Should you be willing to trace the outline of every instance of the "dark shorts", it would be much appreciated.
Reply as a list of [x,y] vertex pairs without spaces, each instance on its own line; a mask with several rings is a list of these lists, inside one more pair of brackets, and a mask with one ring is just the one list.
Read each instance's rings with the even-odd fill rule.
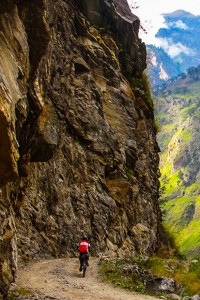
[[80,253],[80,254],[79,258],[80,262],[84,260],[89,260],[89,256],[88,253]]

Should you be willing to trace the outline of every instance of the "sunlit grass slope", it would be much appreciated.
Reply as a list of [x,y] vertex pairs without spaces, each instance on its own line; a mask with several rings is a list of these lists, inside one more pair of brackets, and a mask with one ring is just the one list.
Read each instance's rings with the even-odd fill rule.
[[156,113],[157,121],[160,125],[161,129],[158,135],[158,141],[161,149],[160,164],[161,174],[160,183],[161,181],[160,200],[163,213],[164,221],[173,233],[180,249],[182,253],[190,257],[194,257],[199,254],[200,246],[200,68],[194,70],[195,76],[191,73],[178,80],[172,82],[160,92],[159,92],[155,98]]

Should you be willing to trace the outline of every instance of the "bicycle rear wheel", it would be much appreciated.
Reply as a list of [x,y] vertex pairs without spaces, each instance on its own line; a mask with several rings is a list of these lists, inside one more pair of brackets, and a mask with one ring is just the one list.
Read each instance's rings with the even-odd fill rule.
[[86,265],[86,261],[84,259],[82,267],[83,273],[83,277],[85,277],[87,266]]

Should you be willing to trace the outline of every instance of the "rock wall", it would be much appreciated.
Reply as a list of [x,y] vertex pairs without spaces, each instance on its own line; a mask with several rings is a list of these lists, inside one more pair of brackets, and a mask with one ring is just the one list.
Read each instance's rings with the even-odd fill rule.
[[0,261],[1,274],[0,284],[6,296],[9,283],[13,281],[16,273],[17,258],[28,259],[39,257],[76,255],[76,244],[83,233],[87,233],[92,245],[92,254],[105,253],[109,255],[148,255],[156,251],[160,241],[160,226],[161,218],[158,203],[158,150],[152,107],[143,73],[146,66],[146,53],[145,46],[138,37],[139,19],[131,13],[126,0],[114,1],[33,0],[28,2],[24,0],[2,0],[0,4],[0,129],[1,135],[0,154],[0,175],[2,211]]

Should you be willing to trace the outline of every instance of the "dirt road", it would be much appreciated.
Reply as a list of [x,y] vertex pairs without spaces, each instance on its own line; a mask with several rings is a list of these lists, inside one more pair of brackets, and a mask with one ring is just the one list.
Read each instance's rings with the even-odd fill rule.
[[23,268],[20,268],[18,274],[16,282],[17,288],[29,289],[38,295],[42,295],[45,299],[68,300],[101,300],[99,299],[108,300],[154,300],[158,298],[138,294],[114,287],[108,284],[102,283],[98,277],[98,259],[92,258],[85,278],[84,279],[78,270],[79,266],[78,258],[73,259],[58,259],[41,261],[33,263]]

